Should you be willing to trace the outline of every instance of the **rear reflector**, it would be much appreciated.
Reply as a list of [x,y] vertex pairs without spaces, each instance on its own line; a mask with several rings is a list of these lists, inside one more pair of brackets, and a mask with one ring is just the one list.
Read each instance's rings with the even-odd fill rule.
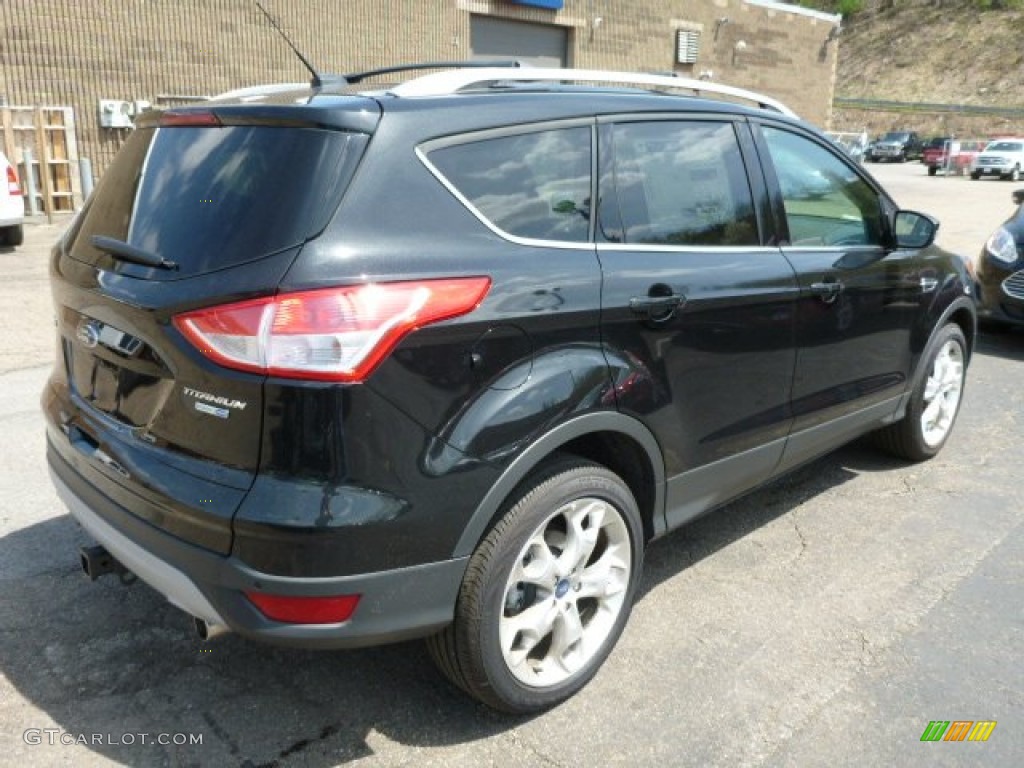
[[406,335],[425,325],[466,314],[476,308],[489,290],[490,280],[487,276],[356,285],[282,294],[278,296],[212,307],[176,316],[173,321],[178,330],[204,355],[226,367],[290,378],[346,382],[362,382]]
[[21,194],[18,177],[16,172],[13,166],[8,165],[6,174],[7,178],[8,194],[12,196],[20,196]]
[[275,595],[253,592],[245,592],[246,597],[269,619],[280,622],[298,624],[334,624],[346,621],[352,616],[362,595],[318,596],[297,596]]

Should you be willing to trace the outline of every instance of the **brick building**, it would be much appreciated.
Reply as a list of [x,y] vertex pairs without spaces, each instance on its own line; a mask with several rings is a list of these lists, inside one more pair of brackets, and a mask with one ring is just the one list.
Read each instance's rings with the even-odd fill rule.
[[[829,119],[835,79],[839,17],[767,0],[262,0],[299,48],[323,72],[346,72],[414,61],[514,57],[544,64],[654,72],[672,71],[760,91],[786,102],[800,115],[824,128]],[[102,173],[131,128],[101,127],[100,100],[106,102],[108,122],[128,121],[126,113],[137,107],[173,105],[255,83],[307,80],[307,72],[251,0],[1,0],[0,5],[0,103],[13,107],[70,106],[78,155],[91,159],[96,176]],[[5,141],[17,161],[20,148],[33,131],[6,132]]]

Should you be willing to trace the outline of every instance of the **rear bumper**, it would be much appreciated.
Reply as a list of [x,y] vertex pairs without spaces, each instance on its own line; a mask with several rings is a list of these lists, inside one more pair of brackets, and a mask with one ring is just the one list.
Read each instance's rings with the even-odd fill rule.
[[[210,624],[221,625],[250,638],[282,645],[311,648],[343,648],[382,644],[430,634],[451,622],[457,593],[469,558],[458,559],[360,575],[320,578],[281,577],[256,571],[234,557],[218,555],[175,538],[138,519],[83,480],[50,446],[47,453],[51,476],[59,496],[82,527],[126,567],[178,607]],[[342,623],[322,625],[287,624],[267,619],[243,594],[249,590],[283,595],[312,596],[361,594],[354,616]]]

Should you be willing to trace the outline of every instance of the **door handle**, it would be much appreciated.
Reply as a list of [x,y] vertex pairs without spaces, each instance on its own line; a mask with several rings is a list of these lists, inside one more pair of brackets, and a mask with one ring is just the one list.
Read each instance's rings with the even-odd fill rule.
[[824,303],[829,304],[834,303],[843,290],[843,283],[838,281],[813,282],[810,287],[811,292],[819,296]]
[[671,318],[679,308],[685,304],[685,296],[678,294],[670,294],[669,295],[638,297],[632,297],[629,301],[629,309],[636,314],[644,316],[648,319],[657,322],[663,322]]

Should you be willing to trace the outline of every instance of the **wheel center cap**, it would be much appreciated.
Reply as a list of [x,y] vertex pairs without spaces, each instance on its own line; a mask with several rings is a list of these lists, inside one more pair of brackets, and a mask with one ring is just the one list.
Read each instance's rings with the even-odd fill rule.
[[560,599],[564,597],[569,591],[571,586],[568,579],[561,579],[555,587],[555,596]]

